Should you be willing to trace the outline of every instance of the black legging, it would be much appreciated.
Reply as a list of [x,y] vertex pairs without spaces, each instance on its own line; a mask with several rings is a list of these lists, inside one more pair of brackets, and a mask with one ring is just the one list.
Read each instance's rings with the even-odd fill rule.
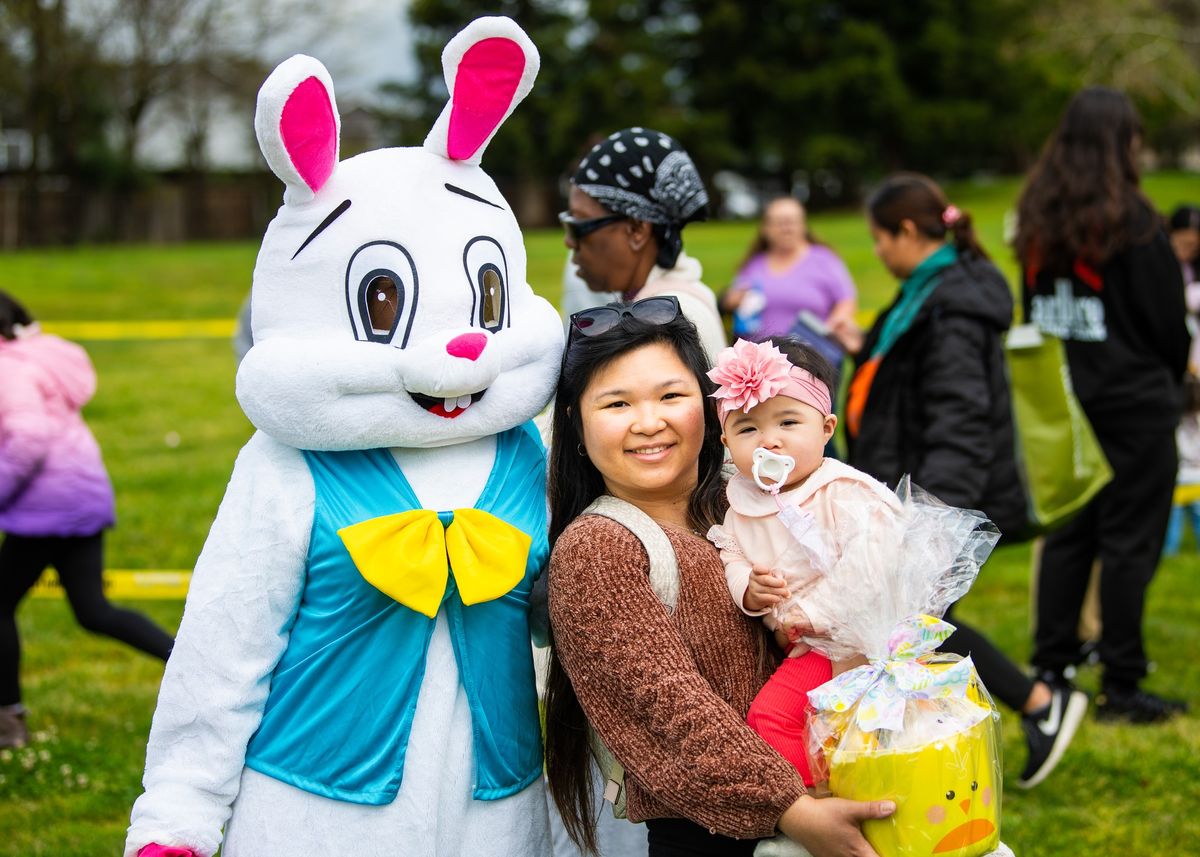
[[26,537],[8,534],[0,546],[0,705],[14,705],[21,701],[19,674],[20,645],[15,616],[16,608],[47,566],[55,567],[77,621],[85,630],[114,638],[147,653],[166,660],[173,644],[173,638],[140,613],[115,607],[109,603],[103,592],[103,534],[97,533],[86,537]]
[[990,693],[1015,712],[1021,713],[1034,687],[1034,682],[979,632],[953,616],[954,604],[945,613],[945,620],[955,626],[956,630],[940,647],[941,651],[957,654],[963,657],[971,656],[981,680]]

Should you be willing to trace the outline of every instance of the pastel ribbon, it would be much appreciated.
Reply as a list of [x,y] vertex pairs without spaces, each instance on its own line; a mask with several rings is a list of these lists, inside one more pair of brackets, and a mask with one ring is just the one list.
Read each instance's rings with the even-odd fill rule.
[[373,586],[400,603],[431,618],[435,617],[445,594],[451,572],[464,605],[472,605],[496,599],[511,591],[524,578],[531,537],[516,527],[479,509],[454,509],[451,522],[444,526],[437,512],[425,508],[374,518],[337,530],[361,575]]
[[[809,692],[809,701],[819,711],[846,712],[857,703],[856,724],[865,731],[884,729],[896,732],[902,728],[906,701],[910,699],[966,699],[974,667],[969,656],[948,667],[933,670],[916,659],[933,651],[956,629],[952,624],[924,614],[911,617],[898,624],[888,639],[889,657],[848,671]],[[980,718],[986,713],[980,708]]]

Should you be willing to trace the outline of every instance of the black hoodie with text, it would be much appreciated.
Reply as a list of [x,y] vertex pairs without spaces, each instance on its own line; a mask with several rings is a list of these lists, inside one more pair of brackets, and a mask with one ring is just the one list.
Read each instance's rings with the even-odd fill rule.
[[1147,219],[1157,217],[1150,210],[1135,213],[1135,230],[1150,234],[1149,240],[1130,244],[1097,269],[1077,260],[1071,271],[1025,270],[1024,308],[1026,318],[1044,332],[1064,340],[1074,390],[1092,425],[1101,433],[1108,429],[1170,429],[1177,424],[1181,410],[1181,385],[1187,365],[1190,337],[1185,321],[1184,285],[1181,270],[1163,228]]

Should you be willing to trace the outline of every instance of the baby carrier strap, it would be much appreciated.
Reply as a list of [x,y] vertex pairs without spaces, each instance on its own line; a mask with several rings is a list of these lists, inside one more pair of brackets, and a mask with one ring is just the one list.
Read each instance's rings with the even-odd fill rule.
[[677,558],[668,537],[659,525],[646,513],[632,504],[611,495],[601,495],[586,508],[583,513],[607,517],[621,524],[639,539],[647,553],[649,560],[649,578],[652,589],[669,613],[673,613],[678,601],[680,582]]

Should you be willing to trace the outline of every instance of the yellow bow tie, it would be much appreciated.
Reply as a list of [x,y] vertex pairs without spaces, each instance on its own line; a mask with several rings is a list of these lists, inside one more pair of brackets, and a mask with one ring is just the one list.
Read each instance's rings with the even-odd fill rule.
[[370,584],[400,603],[433,619],[445,594],[451,568],[463,603],[470,605],[497,599],[513,589],[524,577],[531,538],[521,530],[487,512],[476,509],[454,509],[452,523],[444,527],[436,511],[421,509],[369,519],[337,531],[361,574]]

